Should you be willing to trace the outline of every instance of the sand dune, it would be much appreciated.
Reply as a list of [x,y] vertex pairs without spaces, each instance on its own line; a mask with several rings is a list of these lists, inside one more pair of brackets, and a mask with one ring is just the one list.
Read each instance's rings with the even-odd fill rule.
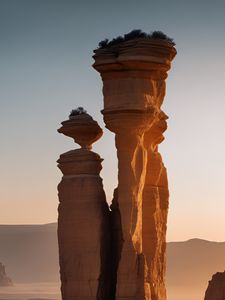
[[7,300],[20,300],[24,299],[29,300],[57,300],[61,298],[60,293],[59,284],[57,283],[44,283],[38,282],[40,283],[20,284],[14,284],[14,286],[5,288],[0,288],[0,299],[2,300],[6,299]]

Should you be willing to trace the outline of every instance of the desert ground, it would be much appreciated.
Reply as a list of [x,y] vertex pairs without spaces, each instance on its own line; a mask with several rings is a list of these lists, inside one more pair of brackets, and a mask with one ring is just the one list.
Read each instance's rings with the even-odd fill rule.
[[[8,299],[13,300],[60,299],[60,288],[58,258],[57,233],[56,233],[57,223],[42,225],[28,225],[24,226],[12,225],[0,225],[0,261],[5,265],[7,274],[12,280],[14,284],[12,287],[0,287],[0,300]],[[182,242],[169,242],[167,245],[167,273],[166,277],[167,289],[167,300],[203,300],[208,281],[215,272],[224,271],[225,267],[225,242],[215,242],[198,239],[193,239]]]

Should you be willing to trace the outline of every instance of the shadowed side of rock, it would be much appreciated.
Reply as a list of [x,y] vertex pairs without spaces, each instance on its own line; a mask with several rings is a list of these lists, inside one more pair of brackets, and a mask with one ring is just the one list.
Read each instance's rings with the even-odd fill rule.
[[209,281],[207,289],[205,293],[205,297],[204,300],[224,300],[225,298],[225,272],[218,272],[211,277],[213,278]]
[[110,299],[115,300],[116,293],[117,277],[117,272],[119,264],[121,258],[121,254],[123,243],[122,227],[121,220],[121,216],[119,208],[118,199],[118,189],[117,187],[114,191],[114,196],[112,202],[110,206],[111,211],[110,212],[110,223],[111,245],[111,276],[112,274],[111,280]]

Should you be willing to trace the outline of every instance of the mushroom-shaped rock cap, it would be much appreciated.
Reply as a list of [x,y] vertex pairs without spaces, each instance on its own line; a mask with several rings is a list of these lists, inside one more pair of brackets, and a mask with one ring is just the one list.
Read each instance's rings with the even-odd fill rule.
[[90,115],[86,113],[81,113],[83,114],[73,115],[75,116],[70,116],[69,120],[67,120],[61,123],[62,127],[58,129],[58,132],[70,137],[74,139],[75,142],[81,146],[81,148],[89,149],[89,151],[92,147],[92,144],[96,141],[102,136],[103,132],[101,128],[98,124]]
[[165,35],[164,33],[156,31],[150,34],[146,34],[140,30],[135,30],[123,36],[116,38],[109,42],[103,41],[99,43],[99,48],[94,51],[94,55],[93,57],[95,61],[93,65],[94,68],[101,73],[110,71],[127,70],[160,70],[166,72],[170,69],[171,62],[176,55],[176,51],[173,40]]

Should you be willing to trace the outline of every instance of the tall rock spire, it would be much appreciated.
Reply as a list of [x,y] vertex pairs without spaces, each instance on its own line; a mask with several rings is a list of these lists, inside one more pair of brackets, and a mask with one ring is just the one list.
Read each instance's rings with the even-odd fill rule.
[[[117,264],[115,296],[116,300],[166,300],[166,295],[164,279],[165,269],[165,243],[168,203],[168,191],[166,171],[156,145],[163,140],[162,132],[166,129],[166,117],[161,108],[165,93],[165,80],[176,52],[172,42],[164,36],[159,38],[150,38],[145,36],[131,39],[124,39],[120,42],[112,43],[95,50],[93,67],[101,74],[103,82],[104,108],[102,112],[106,126],[110,131],[114,132],[118,159],[118,186],[115,200],[117,213],[114,212],[116,225],[116,232],[112,234],[114,241],[122,241],[122,245],[118,249],[115,260]],[[120,230],[118,230],[118,215],[120,220]]]

